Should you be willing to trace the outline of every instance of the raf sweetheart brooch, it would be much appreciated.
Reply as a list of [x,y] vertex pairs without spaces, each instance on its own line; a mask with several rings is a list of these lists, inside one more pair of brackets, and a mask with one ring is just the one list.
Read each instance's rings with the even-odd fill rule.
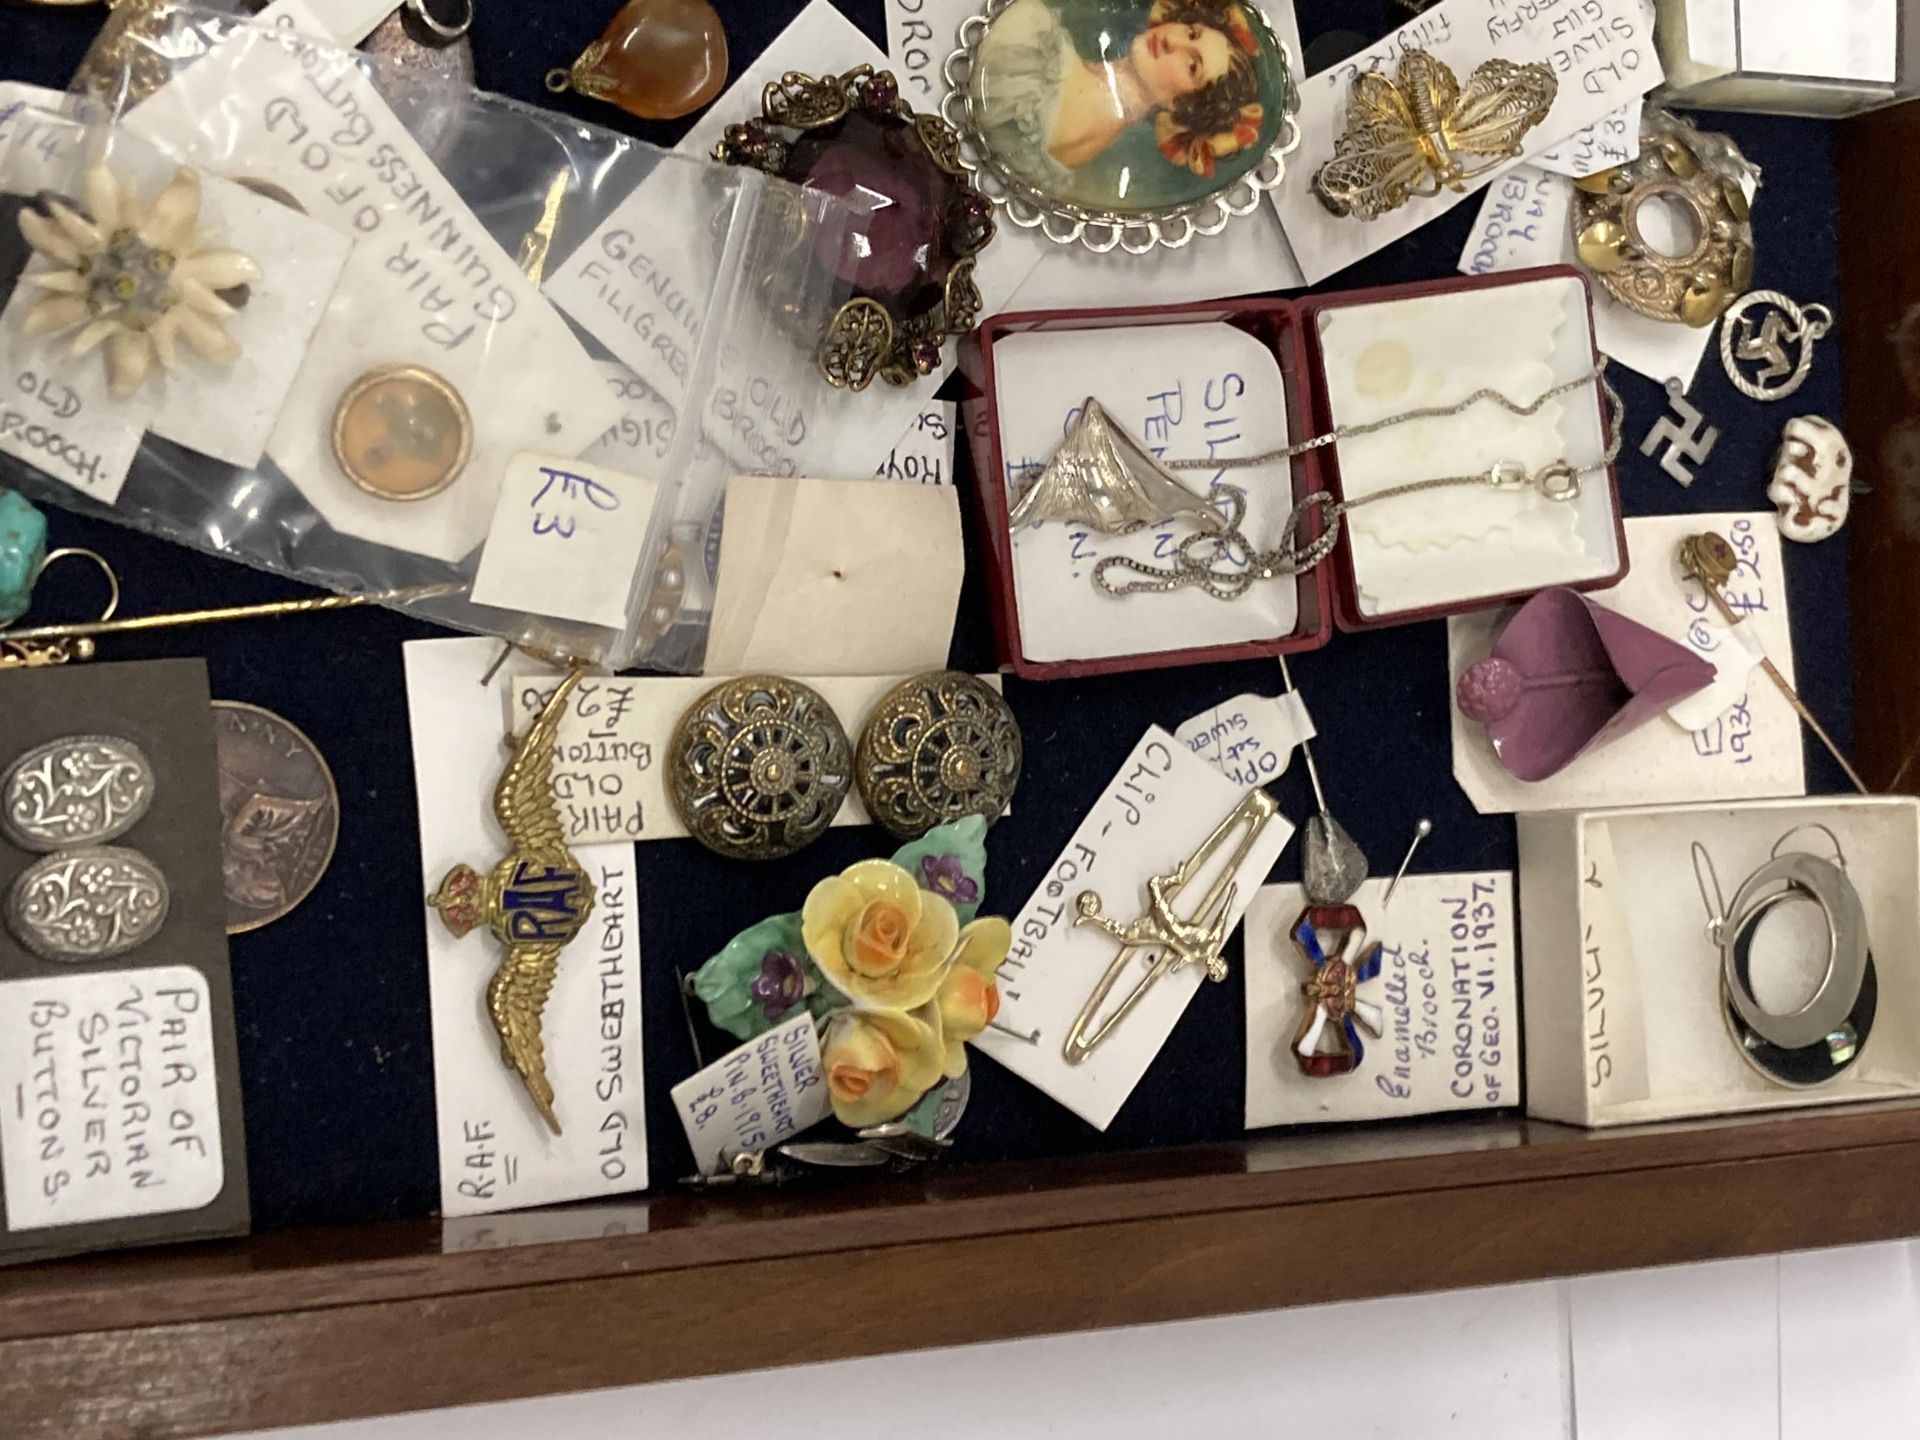
[[551,788],[555,743],[570,695],[585,673],[577,668],[561,681],[516,749],[494,792],[494,813],[512,848],[485,876],[465,864],[455,865],[428,900],[456,938],[484,925],[507,949],[487,988],[487,1008],[502,1045],[502,1060],[520,1076],[538,1111],[555,1134],[561,1133],[544,1056],[541,1022],[562,950],[584,926],[592,911],[595,888],[566,844]]

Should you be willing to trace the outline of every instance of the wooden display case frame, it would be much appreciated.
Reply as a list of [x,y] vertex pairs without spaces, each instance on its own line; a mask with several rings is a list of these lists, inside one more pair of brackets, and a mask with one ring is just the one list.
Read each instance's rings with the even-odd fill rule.
[[[1518,1118],[1455,1118],[1034,1165],[933,1168],[880,1183],[666,1196],[633,1202],[627,1235],[450,1253],[439,1222],[380,1223],[0,1270],[0,1430],[13,1440],[80,1436],[164,1440],[957,1343],[1902,1237],[1920,1233],[1920,1104],[1892,1104],[1590,1132]],[[1861,767],[1875,786],[1911,792],[1920,776],[1920,521],[1901,526],[1902,485],[1876,461],[1889,437],[1920,410],[1883,338],[1920,296],[1920,106],[1849,121],[1839,134],[1847,254],[1843,302],[1850,432],[1875,492],[1857,501],[1852,535]],[[750,1294],[759,1316],[747,1349],[737,1307]],[[1920,479],[1904,504],[1920,517]]]

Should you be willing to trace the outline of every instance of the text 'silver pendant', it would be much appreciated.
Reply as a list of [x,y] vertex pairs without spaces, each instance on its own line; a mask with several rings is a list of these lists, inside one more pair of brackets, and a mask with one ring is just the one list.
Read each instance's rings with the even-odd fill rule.
[[555,1134],[561,1133],[544,1056],[541,1023],[561,952],[591,916],[595,891],[586,873],[567,846],[551,787],[555,744],[568,701],[584,672],[576,669],[561,681],[516,749],[494,792],[494,812],[513,849],[484,876],[465,864],[455,866],[428,900],[456,938],[484,925],[508,948],[487,988],[487,1007],[502,1046],[503,1061],[519,1074],[538,1111]]

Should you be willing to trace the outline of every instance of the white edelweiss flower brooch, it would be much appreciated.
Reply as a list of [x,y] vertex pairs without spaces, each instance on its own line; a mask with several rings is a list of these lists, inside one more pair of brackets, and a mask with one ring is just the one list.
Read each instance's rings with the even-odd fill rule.
[[175,369],[179,341],[207,360],[230,365],[241,350],[221,321],[235,311],[217,292],[259,280],[264,272],[254,259],[236,250],[206,247],[198,232],[201,192],[198,172],[183,166],[147,208],[103,162],[95,162],[85,175],[86,215],[57,200],[46,201],[46,215],[29,205],[19,213],[19,229],[29,245],[55,267],[24,276],[23,281],[49,293],[26,312],[22,328],[27,336],[58,335],[77,329],[70,352],[78,356],[102,346],[113,394],[124,398],[138,391],[156,359],[164,370]]

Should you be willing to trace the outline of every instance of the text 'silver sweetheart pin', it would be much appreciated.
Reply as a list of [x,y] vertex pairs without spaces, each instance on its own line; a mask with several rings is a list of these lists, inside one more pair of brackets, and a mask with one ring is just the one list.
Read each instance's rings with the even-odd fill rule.
[[584,926],[593,909],[594,887],[566,844],[551,786],[555,744],[568,701],[584,672],[577,668],[561,681],[516,749],[494,792],[494,811],[513,848],[485,877],[463,863],[451,869],[429,901],[456,938],[484,924],[508,949],[487,988],[487,1006],[502,1045],[503,1061],[519,1073],[537,1109],[555,1134],[561,1133],[544,1058],[541,1022],[561,951]]

